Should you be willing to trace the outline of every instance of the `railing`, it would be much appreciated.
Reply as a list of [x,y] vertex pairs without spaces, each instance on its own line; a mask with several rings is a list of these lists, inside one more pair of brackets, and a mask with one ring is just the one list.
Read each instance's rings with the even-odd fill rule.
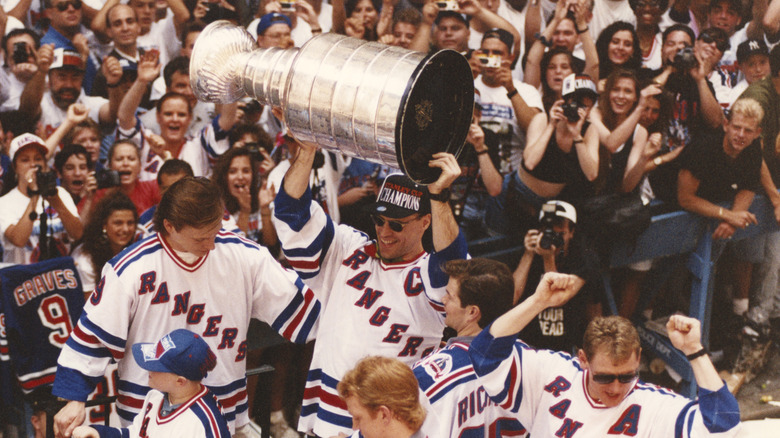
[[[615,268],[650,259],[659,259],[648,276],[637,309],[644,309],[680,261],[684,261],[693,278],[690,294],[689,316],[702,321],[702,343],[708,348],[712,305],[712,293],[715,264],[724,246],[720,242],[712,240],[711,235],[717,225],[717,221],[682,211],[654,215],[650,226],[637,240],[635,245],[618,244],[612,249],[609,266]],[[640,325],[638,329],[644,348],[651,351],[682,377],[685,382],[682,393],[691,398],[695,397],[697,386],[690,366],[684,354],[673,347],[668,338]],[[496,237],[477,240],[468,243],[472,257],[484,257],[501,260],[508,258],[518,259],[523,250],[521,238]],[[758,224],[736,232],[732,240],[738,240],[778,230],[771,205],[765,196],[756,196],[749,210],[757,216]],[[612,290],[609,272],[603,272],[607,301],[610,312],[616,314],[617,310]]]

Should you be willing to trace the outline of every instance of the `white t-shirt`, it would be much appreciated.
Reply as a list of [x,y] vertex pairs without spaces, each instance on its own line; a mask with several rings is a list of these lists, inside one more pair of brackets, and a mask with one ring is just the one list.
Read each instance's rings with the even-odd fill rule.
[[602,30],[611,24],[617,21],[624,21],[636,25],[636,17],[627,0],[594,0],[593,15],[589,25],[590,31],[595,42]]
[[139,35],[137,39],[137,46],[145,51],[153,48],[159,50],[160,54],[159,63],[163,67],[172,59],[178,55],[182,45],[176,32],[173,14],[168,10],[167,16],[163,19],[159,21],[153,22],[149,32],[144,35]]
[[83,249],[83,245],[79,245],[72,251],[71,256],[72,257],[82,283],[82,288],[84,292],[90,292],[94,290],[96,276],[91,257]]
[[[40,216],[43,212],[43,200],[40,196],[36,208],[38,216],[33,223],[33,229],[24,247],[17,247],[6,237],[5,232],[9,227],[18,223],[31,200],[24,194],[17,187],[0,198],[0,232],[3,251],[3,263],[27,264],[37,262],[40,252],[38,245],[40,234]],[[71,241],[57,212],[47,204],[47,212],[49,216],[47,222],[48,234],[56,241],[56,245],[63,254],[68,254]],[[57,187],[58,195],[65,206],[74,216],[78,217],[78,211],[69,193],[61,187]]]
[[646,57],[644,55],[642,58],[642,66],[649,69],[654,70],[661,68],[662,64],[662,58],[661,54],[662,50],[662,33],[658,32],[654,37],[650,52]]
[[[526,133],[517,125],[517,118],[509,98],[504,87],[490,87],[484,84],[481,76],[475,80],[475,87],[480,93],[483,110],[480,125],[484,128],[489,129],[498,135],[500,144],[509,146],[509,156],[502,156],[499,170],[502,174],[506,174],[518,168],[521,161],[526,139]],[[543,105],[540,93],[531,85],[515,80],[514,84],[519,94],[529,107],[537,108],[543,111]],[[505,151],[503,146],[500,155]]]
[[[43,93],[41,101],[41,115],[40,124],[44,131],[47,139],[56,129],[67,117],[67,108],[63,110],[54,103],[50,89]],[[90,118],[99,123],[99,113],[102,106],[108,103],[107,99],[97,96],[87,96],[82,89],[80,95],[76,101],[85,105],[88,109]]]

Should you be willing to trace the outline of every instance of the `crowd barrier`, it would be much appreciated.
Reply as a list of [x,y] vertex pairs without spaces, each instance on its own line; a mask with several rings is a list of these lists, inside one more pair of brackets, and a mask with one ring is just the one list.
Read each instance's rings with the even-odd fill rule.
[[[616,243],[611,252],[609,264],[610,268],[617,268],[648,259],[657,259],[646,280],[637,308],[642,309],[651,299],[682,260],[692,275],[689,315],[702,322],[702,341],[705,347],[709,346],[715,264],[723,249],[722,242],[715,241],[710,237],[719,222],[683,210],[654,215],[651,223],[634,244]],[[696,385],[690,365],[682,352],[674,348],[667,337],[639,325],[638,329],[644,349],[651,351],[682,377],[684,382],[680,393],[692,398],[696,397]],[[472,257],[484,257],[499,260],[518,260],[523,251],[522,239],[502,236],[482,239],[469,242],[469,249]],[[765,196],[756,196],[749,210],[756,215],[759,223],[737,231],[731,239],[738,240],[780,230],[775,220],[772,205]],[[617,315],[617,308],[612,290],[610,274],[608,270],[603,273],[608,311]]]

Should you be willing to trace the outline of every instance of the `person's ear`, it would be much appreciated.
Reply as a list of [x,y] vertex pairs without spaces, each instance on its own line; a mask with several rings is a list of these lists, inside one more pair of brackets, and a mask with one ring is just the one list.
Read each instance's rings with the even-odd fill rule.
[[392,412],[387,406],[383,405],[381,405],[377,410],[377,415],[382,422],[386,424],[387,424],[391,421],[393,417],[393,413]]
[[175,230],[175,228],[167,219],[163,219],[163,224],[166,232],[169,237]]
[[588,369],[588,362],[587,357],[584,351],[585,350],[579,349],[577,353],[577,355],[583,369]]

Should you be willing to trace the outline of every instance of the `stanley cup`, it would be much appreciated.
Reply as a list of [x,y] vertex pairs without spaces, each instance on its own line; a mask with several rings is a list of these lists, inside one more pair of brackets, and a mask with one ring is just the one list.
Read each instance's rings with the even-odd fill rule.
[[401,169],[417,183],[428,184],[437,179],[440,171],[427,165],[432,155],[438,152],[450,152],[457,156],[462,148],[472,119],[474,92],[472,75],[466,58],[453,50],[444,50],[431,55],[330,33],[313,37],[299,49],[257,49],[254,41],[247,31],[223,20],[209,24],[198,38],[192,53],[190,68],[192,88],[200,100],[221,103],[233,102],[248,95],[267,105],[281,108],[289,131],[299,140],[313,143],[332,151]]

